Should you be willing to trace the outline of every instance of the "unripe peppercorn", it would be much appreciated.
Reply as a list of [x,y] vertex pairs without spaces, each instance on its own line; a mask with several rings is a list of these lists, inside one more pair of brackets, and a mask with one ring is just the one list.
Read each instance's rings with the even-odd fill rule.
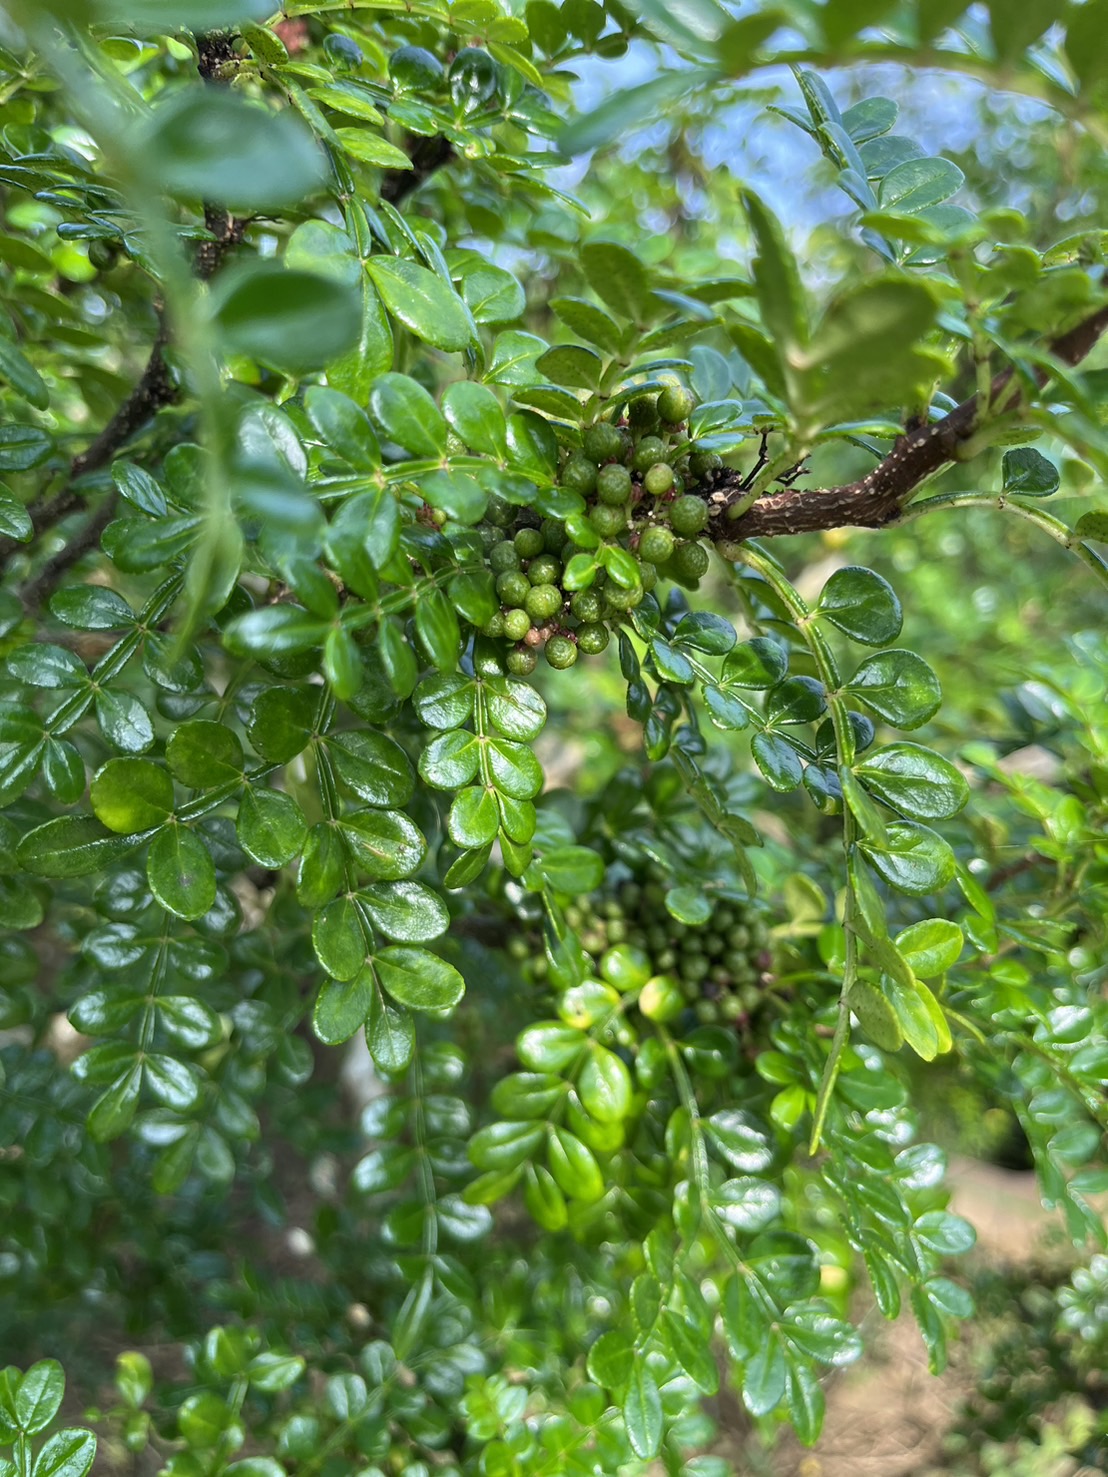
[[677,499],[669,508],[669,519],[674,532],[684,537],[691,537],[699,533],[706,527],[709,518],[707,506],[702,499],[694,495],[686,495]]
[[521,566],[521,559],[519,551],[513,540],[502,540],[493,547],[489,554],[489,564],[494,573],[499,574],[510,571],[518,571]]
[[664,462],[656,462],[647,469],[643,478],[643,487],[650,496],[660,497],[673,489],[675,481],[673,468]]
[[561,610],[563,602],[561,591],[552,584],[541,584],[532,588],[526,597],[525,606],[526,611],[531,618],[540,622],[549,619]]
[[658,424],[658,412],[656,398],[652,395],[641,395],[632,400],[629,404],[627,410],[627,418],[630,425],[634,430],[641,432],[653,429]]
[[597,470],[595,462],[585,456],[574,453],[568,460],[562,470],[559,481],[562,488],[587,496],[595,489],[597,478]]
[[543,554],[532,559],[528,565],[527,576],[533,586],[555,584],[561,576],[562,568],[560,561],[551,554]]
[[586,429],[583,436],[583,449],[586,456],[597,463],[605,462],[620,455],[623,443],[619,430],[608,422],[601,422]]
[[722,459],[717,453],[707,452],[693,452],[689,460],[690,471],[693,477],[700,479],[712,471],[720,469],[723,465]]
[[697,542],[682,542],[676,547],[672,561],[675,572],[683,578],[692,580],[701,578],[708,571],[710,560],[707,551]]
[[602,597],[597,590],[591,588],[586,590],[577,591],[571,598],[570,606],[573,616],[586,625],[596,623],[600,618],[602,606]]
[[522,559],[532,559],[543,552],[545,547],[545,541],[543,535],[538,528],[528,527],[519,530],[515,535],[513,542],[516,549]]
[[667,448],[665,443],[657,436],[646,436],[641,439],[633,452],[632,461],[633,470],[644,472],[655,464],[664,461]]
[[658,526],[650,526],[643,531],[638,548],[638,553],[642,559],[654,565],[665,563],[672,555],[676,542],[673,533],[668,529]]
[[498,576],[496,583],[496,592],[503,604],[507,606],[522,607],[531,588],[527,576],[518,571],[506,571]]
[[602,468],[597,476],[596,485],[597,495],[602,503],[615,506],[626,503],[631,493],[632,483],[629,471],[622,464],[611,464]]
[[566,533],[564,524],[561,520],[553,519],[545,519],[541,526],[544,542],[544,548],[549,552],[556,552],[561,549],[566,540]]
[[642,601],[645,592],[641,584],[629,589],[619,586],[613,582],[605,587],[603,600],[614,611],[627,611],[637,607]]
[[578,653],[576,644],[568,638],[560,636],[553,636],[546,644],[545,651],[546,659],[550,666],[556,669],[565,669],[571,667],[577,661]]
[[520,641],[526,636],[531,627],[531,617],[526,609],[514,608],[503,613],[503,635],[514,641]]
[[604,538],[614,537],[625,529],[627,521],[626,505],[616,507],[601,503],[590,511],[589,519],[597,534]]
[[609,643],[609,634],[608,629],[603,623],[587,623],[581,625],[577,631],[577,642],[579,650],[589,655],[602,653]]
[[681,386],[668,386],[658,395],[657,406],[658,414],[663,422],[669,425],[676,425],[685,421],[695,407],[695,399],[691,392]]
[[[504,614],[498,610],[482,629],[483,634],[495,638],[507,634]],[[518,636],[512,639],[519,639]]]
[[644,592],[649,593],[654,589],[658,580],[658,571],[654,564],[647,562],[640,562],[640,579]]
[[534,672],[538,661],[537,653],[534,649],[523,646],[518,646],[509,651],[506,658],[506,665],[509,672],[517,676],[527,676]]
[[485,519],[496,526],[502,528],[509,527],[516,519],[516,509],[503,498],[495,494],[490,497],[485,512]]

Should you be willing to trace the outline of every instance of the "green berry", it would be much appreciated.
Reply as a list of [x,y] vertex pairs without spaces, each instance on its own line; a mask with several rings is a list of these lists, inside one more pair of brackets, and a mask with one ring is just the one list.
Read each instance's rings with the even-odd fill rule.
[[553,519],[544,519],[540,530],[543,536],[545,550],[549,552],[557,552],[563,545],[566,539],[565,527],[561,520]]
[[587,623],[581,625],[576,632],[579,651],[589,655],[602,653],[609,643],[609,634],[607,626],[601,623]]
[[526,609],[514,608],[503,613],[503,634],[510,639],[517,642],[524,639],[531,627],[531,616]]
[[601,422],[586,429],[583,436],[583,448],[585,455],[597,463],[606,462],[620,455],[623,443],[619,430],[608,422]]
[[690,456],[689,465],[692,476],[698,480],[703,478],[710,472],[720,469],[723,464],[722,459],[717,453],[707,452],[695,452]]
[[664,462],[656,462],[646,470],[643,480],[644,489],[651,496],[659,498],[673,489],[675,482],[674,472],[671,466]]
[[597,480],[597,470],[595,462],[582,455],[575,453],[569,459],[561,471],[560,482],[563,488],[587,497],[595,489]]
[[627,417],[630,425],[635,431],[642,432],[652,430],[658,424],[658,412],[656,398],[652,395],[643,395],[637,397],[630,402],[627,409]]
[[521,559],[531,559],[542,553],[545,547],[545,541],[543,535],[538,528],[528,527],[519,530],[515,535],[513,543]]
[[644,472],[655,464],[664,461],[667,449],[665,443],[657,436],[645,436],[638,443],[633,453],[632,462],[633,469],[639,472]]
[[506,658],[506,665],[509,672],[517,676],[527,676],[534,672],[538,659],[537,653],[533,648],[525,646],[516,646],[509,651]]
[[512,607],[520,607],[524,605],[531,586],[527,576],[517,570],[501,572],[496,581],[496,592],[503,604]]
[[644,591],[648,593],[654,589],[658,580],[658,574],[656,566],[648,562],[640,562],[640,579]]
[[554,636],[546,643],[545,650],[546,659],[550,666],[559,670],[571,667],[577,660],[578,652],[576,644],[567,637],[559,636]]
[[672,563],[675,573],[682,578],[692,580],[700,579],[708,571],[710,560],[707,551],[698,543],[690,541],[678,544],[674,552]]
[[530,560],[527,571],[527,577],[533,586],[554,584],[561,578],[562,570],[560,560],[549,554],[544,554]]
[[669,425],[678,425],[686,420],[695,406],[695,397],[686,389],[679,386],[668,386],[658,395],[657,408],[661,420]]
[[532,619],[541,622],[549,619],[561,610],[563,602],[562,592],[555,586],[550,584],[543,584],[533,587],[528,593],[525,603],[526,611]]
[[622,944],[616,947],[609,948],[600,960],[599,967],[602,978],[622,992],[638,989],[645,985],[653,972],[649,956],[644,952]]
[[683,537],[691,537],[701,532],[707,525],[709,516],[707,506],[702,499],[694,495],[685,495],[677,499],[669,508],[669,519],[674,532]]
[[510,571],[518,571],[521,566],[521,556],[513,540],[502,540],[493,547],[489,555],[489,564],[494,573],[501,574]]
[[575,592],[571,599],[570,606],[573,616],[587,626],[599,621],[602,607],[602,597],[596,589],[592,588]]
[[596,487],[598,496],[602,503],[613,506],[618,506],[627,502],[631,493],[632,483],[629,471],[622,464],[611,464],[602,468],[597,477]]
[[485,520],[500,528],[509,527],[516,519],[516,509],[504,499],[497,494],[493,494],[490,498],[485,513]]
[[[503,637],[506,633],[505,618],[503,613],[498,610],[486,625],[481,628],[484,635],[494,638]],[[518,636],[512,639],[519,639]]]
[[612,611],[624,612],[635,608],[641,603],[645,593],[643,586],[639,584],[629,590],[612,582],[604,588],[604,601]]
[[642,533],[639,544],[638,552],[641,559],[653,565],[663,564],[672,556],[675,545],[674,536],[669,529],[658,526],[649,526]]
[[627,522],[627,512],[625,504],[617,507],[602,503],[593,508],[589,515],[589,520],[598,535],[603,538],[615,537],[625,529]]

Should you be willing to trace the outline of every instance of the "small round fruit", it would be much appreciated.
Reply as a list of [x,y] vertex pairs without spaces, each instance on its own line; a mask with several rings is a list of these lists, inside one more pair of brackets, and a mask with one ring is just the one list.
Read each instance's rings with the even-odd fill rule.
[[351,39],[340,33],[332,33],[325,38],[323,45],[324,52],[333,69],[340,72],[356,70],[361,64],[364,58],[361,48]]
[[665,443],[657,436],[645,436],[638,443],[633,453],[632,462],[633,469],[639,472],[644,472],[655,464],[664,461],[667,449]]
[[632,483],[629,471],[621,464],[613,463],[602,468],[597,476],[596,488],[598,497],[602,503],[613,506],[618,506],[627,502],[631,493]]
[[514,537],[514,545],[521,559],[531,559],[542,553],[545,547],[545,540],[539,528],[527,527],[519,530]]
[[658,572],[656,566],[648,562],[640,562],[640,579],[644,592],[649,593],[654,589],[658,580]]
[[694,452],[690,457],[689,463],[690,471],[693,477],[700,479],[704,477],[710,472],[720,469],[723,464],[722,459],[717,453],[709,452]]
[[637,550],[641,559],[653,565],[663,564],[672,556],[675,545],[674,535],[669,529],[658,526],[650,526],[643,531]]
[[642,602],[645,592],[643,586],[639,584],[629,589],[620,586],[612,582],[604,589],[604,601],[614,611],[624,612],[635,608]]
[[626,504],[617,507],[601,503],[590,511],[589,520],[598,535],[604,538],[613,538],[625,529],[627,522]]
[[605,462],[620,455],[623,443],[619,430],[609,422],[600,422],[586,429],[583,436],[583,448],[585,455],[597,463]]
[[604,651],[609,643],[609,632],[606,625],[597,622],[582,624],[577,631],[577,643],[580,651],[589,655],[598,654]]
[[698,543],[690,541],[678,544],[674,552],[672,563],[675,571],[682,579],[700,579],[708,571],[710,560],[707,551]]
[[[494,638],[502,637],[507,633],[504,613],[497,610],[489,621],[481,628],[484,635]],[[519,636],[512,639],[520,639]]]
[[533,586],[554,584],[560,579],[562,572],[560,560],[549,554],[544,554],[530,560],[527,571],[527,577]]
[[513,641],[517,642],[524,639],[531,627],[532,621],[531,616],[526,609],[514,608],[505,612],[503,616],[503,634]]
[[578,656],[577,645],[567,637],[559,636],[554,636],[546,643],[545,650],[546,659],[550,666],[560,670],[568,668],[575,664]]
[[545,551],[556,553],[562,548],[566,540],[566,532],[564,523],[560,520],[554,519],[545,519],[541,526],[544,542]]
[[691,537],[699,533],[706,527],[709,518],[707,506],[701,498],[690,494],[678,498],[669,508],[670,523],[675,533],[683,537]]
[[643,987],[638,998],[639,1009],[648,1019],[661,1023],[675,1019],[685,1007],[685,999],[679,982],[672,975],[660,974],[649,979]]
[[501,573],[496,580],[496,592],[503,604],[512,607],[523,607],[531,588],[528,577],[517,570]]
[[489,556],[489,566],[497,575],[510,571],[518,571],[521,566],[521,556],[513,540],[501,540],[491,550]]
[[659,497],[664,495],[673,489],[675,482],[674,472],[671,466],[664,462],[656,462],[647,469],[643,478],[643,485],[645,490],[650,496]]
[[680,386],[668,386],[658,395],[657,408],[661,420],[668,425],[677,425],[687,420],[695,405],[695,400],[691,392]]
[[573,616],[586,625],[598,622],[600,618],[602,606],[602,598],[600,592],[591,588],[575,592],[571,599],[570,606]]
[[637,397],[630,402],[627,409],[627,417],[630,425],[634,430],[641,432],[653,429],[658,424],[658,412],[656,398],[652,395],[645,395]]
[[563,602],[562,592],[555,586],[550,584],[543,584],[532,587],[526,598],[525,605],[527,614],[534,620],[540,622],[550,619],[561,610]]
[[605,981],[624,992],[642,988],[650,977],[653,969],[649,956],[644,952],[625,944],[620,944],[607,950],[599,962],[600,974]]
[[497,494],[493,494],[490,498],[485,511],[485,520],[500,528],[507,528],[513,524],[517,515],[515,507]]
[[574,453],[568,460],[562,470],[559,484],[566,489],[587,496],[595,489],[597,480],[597,468],[595,462],[582,455]]
[[517,676],[527,676],[534,672],[538,661],[537,652],[532,648],[524,646],[516,646],[509,651],[506,658],[506,665],[509,672]]

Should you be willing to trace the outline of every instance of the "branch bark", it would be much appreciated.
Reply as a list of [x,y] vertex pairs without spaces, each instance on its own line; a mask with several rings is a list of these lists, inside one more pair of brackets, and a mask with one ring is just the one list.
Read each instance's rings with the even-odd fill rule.
[[[761,497],[739,518],[729,517],[729,510],[742,498],[741,474],[728,468],[709,474],[706,481],[711,512],[710,535],[721,544],[850,526],[880,528],[896,518],[908,498],[923,481],[953,461],[977,431],[983,414],[991,410],[1012,410],[1024,395],[1011,367],[993,378],[986,406],[976,394],[963,401],[942,420],[915,428],[899,438],[890,454],[868,475],[850,484],[820,489],[793,488]],[[1108,328],[1107,305],[1049,344],[1049,353],[1060,363],[1073,366],[1085,357]],[[1050,370],[1042,367],[1034,373],[1040,389],[1050,380]]]

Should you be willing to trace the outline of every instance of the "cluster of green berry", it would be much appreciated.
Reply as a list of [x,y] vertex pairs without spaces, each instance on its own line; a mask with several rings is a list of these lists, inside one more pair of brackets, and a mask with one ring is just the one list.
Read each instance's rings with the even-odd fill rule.
[[[650,1019],[662,1022],[674,1020],[688,1010],[698,1023],[743,1022],[761,1002],[765,973],[771,968],[770,935],[764,916],[751,901],[721,900],[702,924],[681,923],[665,907],[666,886],[655,880],[627,880],[618,885],[614,897],[596,902],[583,897],[567,909],[566,920],[575,931],[585,951],[596,961],[597,975],[622,993],[638,991],[638,1008]],[[530,952],[531,977],[541,980],[547,972],[547,961],[540,951]]]
[[[565,520],[540,520],[531,512],[493,497],[480,528],[502,607],[484,628],[484,634],[513,642],[506,664],[515,675],[528,675],[536,666],[540,647],[551,667],[572,667],[580,653],[599,654],[609,645],[610,633],[663,577],[694,589],[709,567],[709,554],[699,539],[710,519],[704,499],[684,490],[721,463],[712,453],[690,453],[685,424],[696,402],[688,390],[671,385],[658,394],[633,399],[621,424],[601,420],[583,431],[581,448],[568,454],[560,470],[560,486],[584,498],[585,512]],[[617,545],[632,556],[634,576],[630,581],[610,577],[596,545]]]

